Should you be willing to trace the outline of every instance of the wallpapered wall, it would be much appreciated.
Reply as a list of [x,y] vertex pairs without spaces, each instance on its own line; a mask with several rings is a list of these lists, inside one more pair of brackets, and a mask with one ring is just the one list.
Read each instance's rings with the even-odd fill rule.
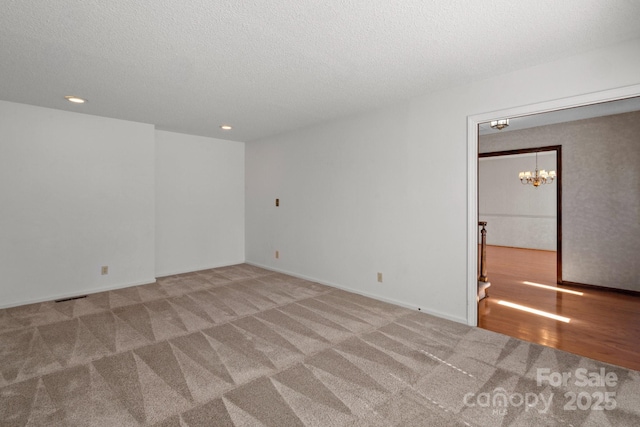
[[[479,220],[487,222],[487,243],[493,245],[557,251],[556,181],[537,187],[522,184],[518,178],[519,171],[534,171],[536,155],[532,153],[480,158],[478,168],[478,186]],[[538,159],[539,170],[556,170],[556,151],[539,152]]]
[[567,281],[630,290],[640,291],[640,264],[638,258],[640,245],[640,112],[627,113],[521,130],[481,136],[479,143],[479,152],[487,152],[555,145],[562,145],[562,280]]

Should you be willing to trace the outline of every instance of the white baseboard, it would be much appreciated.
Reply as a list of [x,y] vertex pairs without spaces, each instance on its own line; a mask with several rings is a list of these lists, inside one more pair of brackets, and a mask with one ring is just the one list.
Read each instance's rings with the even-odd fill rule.
[[125,288],[149,284],[157,282],[155,278],[121,284],[120,284],[97,288],[93,288],[86,290],[82,289],[72,292],[50,295],[45,297],[25,300],[4,305],[5,304],[0,304],[0,309],[45,302],[85,295]]
[[[246,263],[247,264],[299,278],[357,294],[374,299],[410,309],[422,312],[459,323],[467,324],[467,319],[464,319],[434,310],[418,306],[402,301],[362,291],[313,277],[282,269],[272,267],[244,260],[240,261],[221,264],[209,265],[183,271],[167,273],[159,273],[157,278],[180,274]],[[45,297],[11,303],[6,305],[0,304],[0,309],[61,299],[125,288],[135,286],[156,283],[156,278],[110,286],[60,294],[56,294]]]
[[307,280],[360,295],[406,308],[418,311],[449,320],[459,323],[467,324],[467,319],[454,316],[434,310],[420,307],[403,301],[393,299],[370,293],[364,292],[341,285],[333,283],[320,279],[285,270],[272,267],[249,261],[245,261],[246,264],[289,275],[295,277]]
[[245,263],[244,258],[243,260],[233,261],[222,263],[211,264],[194,267],[189,268],[185,270],[181,270],[165,272],[156,272],[156,278],[160,278],[175,275],[195,272],[205,270],[216,268],[225,267]]

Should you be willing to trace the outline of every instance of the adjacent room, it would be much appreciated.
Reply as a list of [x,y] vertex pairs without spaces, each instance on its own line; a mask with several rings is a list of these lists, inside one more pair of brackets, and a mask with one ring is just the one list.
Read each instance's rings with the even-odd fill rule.
[[[640,425],[638,348],[626,344],[640,341],[638,247],[640,177],[636,110],[632,128],[607,123],[576,167],[585,175],[573,186],[571,143],[544,130],[567,123],[543,124],[544,138],[527,139],[533,128],[517,130],[518,122],[531,115],[640,97],[640,3],[625,1],[542,0],[531,4],[497,1],[312,2],[129,1],[5,1],[0,16],[0,426],[347,426]],[[522,247],[548,253],[561,275],[551,276],[549,286],[585,285],[626,290],[601,313],[600,352],[584,353],[586,335],[541,335],[564,330],[563,321],[519,314],[495,305],[518,287],[500,283],[495,254],[488,257],[489,296],[479,301],[479,221],[486,221],[491,248]],[[497,161],[481,153],[515,150],[516,172],[534,170],[537,147],[562,146],[562,153],[539,151],[537,161],[556,163],[555,182],[537,190],[562,190],[562,206],[540,205],[558,199],[557,192],[532,200],[518,193],[515,212],[496,192],[491,199],[508,211],[487,211],[479,186],[486,174],[481,165]],[[584,209],[571,201],[591,198],[593,187],[623,198],[608,199],[607,209]],[[482,320],[498,313],[500,323],[528,325],[520,335],[486,326]],[[479,136],[484,124],[509,118],[511,128]],[[586,238],[582,220],[599,226],[597,244]],[[625,149],[613,148],[612,131],[624,134]],[[548,275],[546,268],[522,261],[533,275]],[[526,231],[527,242],[516,242],[508,230]],[[628,311],[625,324],[605,320]],[[581,316],[588,317],[595,306],[584,306]]]
[[[640,252],[640,235],[638,179],[640,164],[640,147],[637,136],[640,131],[640,97],[603,103],[512,119],[501,126],[481,125],[479,144],[479,219],[486,223],[486,267],[492,298],[480,302],[479,325],[490,330],[617,364],[637,368],[639,336],[627,326],[640,322],[638,302],[640,268],[636,254]],[[523,306],[540,310],[537,316],[517,310]],[[560,315],[563,321],[559,324],[554,317]]]

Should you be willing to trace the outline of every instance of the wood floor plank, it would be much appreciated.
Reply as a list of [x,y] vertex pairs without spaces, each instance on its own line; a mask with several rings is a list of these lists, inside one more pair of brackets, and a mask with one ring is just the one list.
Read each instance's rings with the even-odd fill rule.
[[[478,324],[482,328],[628,368],[640,370],[640,297],[611,291],[563,286],[559,288],[581,292],[582,296],[570,294],[523,284],[527,281],[556,287],[556,252],[492,246],[487,246],[488,277],[490,282],[489,297],[480,302]],[[570,318],[569,324],[498,304],[501,300]]]

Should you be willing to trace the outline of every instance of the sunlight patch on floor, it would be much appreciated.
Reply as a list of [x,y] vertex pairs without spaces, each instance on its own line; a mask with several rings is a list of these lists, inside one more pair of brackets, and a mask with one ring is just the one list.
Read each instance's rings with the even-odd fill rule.
[[567,323],[569,323],[571,319],[567,317],[561,316],[551,313],[536,309],[509,302],[507,301],[499,300],[498,304],[530,313],[549,318]]
[[567,289],[536,283],[535,282],[523,281],[524,284],[528,285],[542,288],[556,291],[557,292],[561,292],[568,293],[581,296],[583,295],[583,292],[575,291]]

